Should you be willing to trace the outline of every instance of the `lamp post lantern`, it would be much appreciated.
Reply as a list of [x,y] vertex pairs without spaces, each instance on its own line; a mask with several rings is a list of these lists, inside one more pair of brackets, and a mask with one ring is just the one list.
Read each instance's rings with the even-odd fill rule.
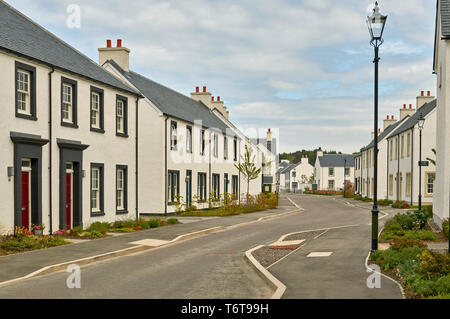
[[424,126],[425,118],[424,118],[422,113],[421,112],[418,120],[419,136],[419,189],[418,204],[418,208],[420,212],[422,209],[422,193],[421,189],[422,171],[422,133]]
[[372,214],[372,251],[376,251],[378,248],[378,213],[379,213],[377,205],[377,182],[378,160],[378,66],[380,58],[379,57],[379,48],[384,41],[382,38],[387,18],[388,17],[381,14],[377,1],[373,10],[373,14],[367,18],[367,23],[371,39],[370,44],[374,47],[375,53],[375,58],[373,62],[375,66],[374,93],[374,170],[374,185],[373,183],[374,190]]

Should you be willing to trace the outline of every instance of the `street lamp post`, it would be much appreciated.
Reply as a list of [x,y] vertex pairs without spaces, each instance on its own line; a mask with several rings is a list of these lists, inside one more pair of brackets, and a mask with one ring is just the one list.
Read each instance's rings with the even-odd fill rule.
[[420,113],[419,120],[418,119],[419,137],[419,186],[418,206],[419,211],[423,210],[422,209],[422,192],[421,188],[422,172],[422,133],[424,126],[425,118],[424,118],[422,113]]
[[376,251],[378,248],[378,213],[379,213],[377,205],[377,182],[378,160],[378,66],[380,58],[379,57],[379,48],[382,44],[384,42],[382,38],[387,18],[387,16],[383,16],[380,12],[378,2],[375,2],[375,6],[373,10],[373,14],[369,17],[367,17],[367,23],[371,38],[370,42],[375,51],[375,57],[374,61],[375,67],[374,96],[374,174],[374,190],[372,214],[372,251]]

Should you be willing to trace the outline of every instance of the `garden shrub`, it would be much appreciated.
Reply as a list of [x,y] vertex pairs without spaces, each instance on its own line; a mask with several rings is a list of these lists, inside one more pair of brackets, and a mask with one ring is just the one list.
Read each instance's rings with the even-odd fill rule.
[[109,223],[105,222],[94,222],[85,230],[88,232],[99,232],[103,234],[107,233],[110,230],[111,226]]
[[410,208],[410,206],[407,202],[403,201],[397,201],[392,204],[392,206],[393,208],[406,209]]
[[444,221],[443,224],[443,232],[444,234],[448,239],[449,235],[449,221],[448,219]]
[[167,221],[167,223],[171,225],[176,224],[178,224],[178,219],[174,218],[169,218]]
[[151,228],[156,228],[160,226],[161,222],[161,220],[159,219],[153,219],[149,220],[150,229]]
[[83,228],[80,226],[78,226],[73,228],[69,231],[69,235],[72,236],[78,237],[83,231]]
[[391,270],[397,268],[400,264],[404,263],[409,260],[417,260],[419,255],[423,252],[423,248],[417,247],[410,247],[399,250],[390,249],[383,251],[378,250],[378,251],[373,252],[370,259],[379,263],[380,267],[386,271]]
[[390,248],[394,250],[401,250],[405,248],[416,247],[421,248],[425,248],[427,247],[422,241],[413,239],[403,238],[395,238]]
[[445,253],[445,254],[434,252],[428,250],[424,250],[419,257],[420,262],[421,262],[417,272],[422,275],[427,279],[433,280],[439,277],[446,276],[450,274],[450,254]]
[[381,199],[377,201],[378,205],[383,206],[389,206],[393,204],[393,201],[391,200],[385,199]]

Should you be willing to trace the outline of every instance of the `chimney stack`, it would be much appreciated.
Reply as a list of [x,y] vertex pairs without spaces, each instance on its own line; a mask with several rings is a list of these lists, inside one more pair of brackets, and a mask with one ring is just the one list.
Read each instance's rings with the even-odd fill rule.
[[400,120],[402,120],[408,116],[413,116],[416,110],[412,108],[412,104],[409,104],[409,108],[407,108],[407,104],[404,104],[402,109],[400,109]]
[[416,102],[416,108],[418,109],[424,105],[434,100],[436,98],[433,96],[431,96],[431,91],[427,91],[427,95],[425,97],[424,91],[421,91],[421,95],[417,97]]
[[385,129],[391,125],[395,124],[398,121],[394,119],[394,115],[393,114],[390,118],[389,114],[386,119],[384,121],[384,128],[382,129],[387,130]]
[[200,88],[197,86],[194,93],[191,93],[191,98],[194,100],[201,102],[208,107],[208,108],[213,109],[212,102],[213,104],[214,99],[209,91],[208,93],[207,91],[207,87],[205,86],[203,86],[203,88],[202,92],[200,92]]
[[128,72],[130,71],[129,66],[129,61],[130,49],[126,48],[127,47],[122,47],[122,40],[118,38],[117,42],[117,46],[113,49],[111,40],[107,40],[106,48],[98,48],[99,56],[99,64],[102,65],[109,60],[114,60],[124,71]]

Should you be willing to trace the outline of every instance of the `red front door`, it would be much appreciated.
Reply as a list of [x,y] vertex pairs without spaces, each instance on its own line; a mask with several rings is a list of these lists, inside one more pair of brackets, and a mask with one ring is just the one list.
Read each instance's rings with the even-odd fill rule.
[[30,173],[28,172],[22,172],[22,217],[21,224],[22,222],[22,227],[29,229],[30,225],[29,215],[30,211],[30,199],[29,186],[30,180],[29,182]]
[[66,176],[66,218],[67,230],[69,230],[71,229],[72,221],[72,212],[71,205],[72,185],[71,181],[72,177],[70,173],[67,173]]

